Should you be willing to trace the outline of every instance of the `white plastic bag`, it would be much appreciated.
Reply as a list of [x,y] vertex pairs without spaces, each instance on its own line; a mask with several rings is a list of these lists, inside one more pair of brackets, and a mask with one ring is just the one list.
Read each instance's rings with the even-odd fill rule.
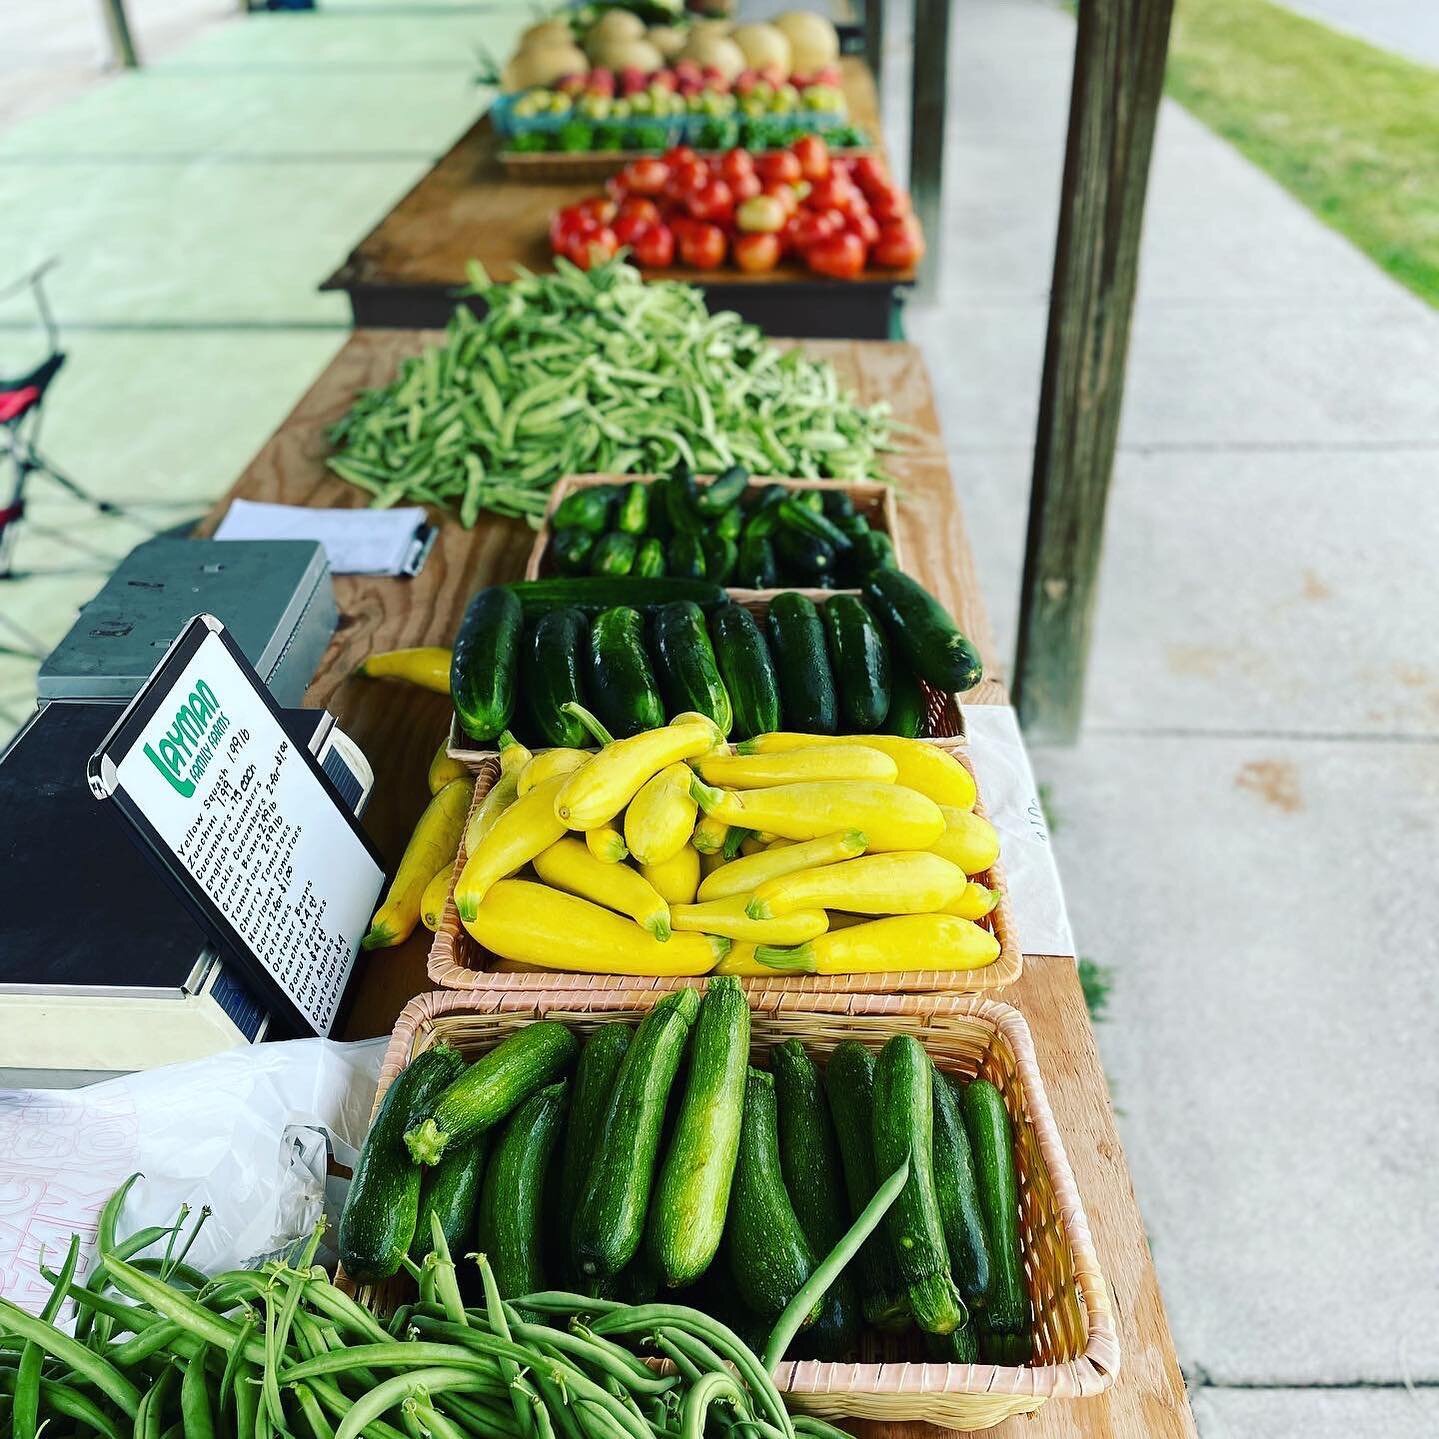
[[37,1266],[58,1266],[74,1231],[87,1241],[79,1272],[83,1278],[93,1267],[93,1241],[101,1208],[120,1183],[137,1171],[145,1176],[131,1189],[118,1228],[121,1237],[142,1227],[173,1223],[182,1203],[211,1210],[189,1260],[207,1272],[257,1263],[309,1231],[325,1208],[327,1148],[342,1165],[352,1166],[371,1111],[385,1040],[346,1044],[311,1039],[236,1048],[203,1060],[156,1069],[74,1090],[0,1091],[0,1294],[36,1312],[50,1292]]

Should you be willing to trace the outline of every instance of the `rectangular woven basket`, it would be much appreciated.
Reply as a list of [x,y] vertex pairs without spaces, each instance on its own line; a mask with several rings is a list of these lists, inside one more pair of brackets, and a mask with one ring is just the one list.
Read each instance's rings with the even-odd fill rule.
[[[980,997],[868,995],[802,995],[770,992],[750,995],[753,1047],[759,1061],[772,1044],[796,1037],[815,1055],[825,1056],[842,1040],[857,1040],[876,1050],[896,1032],[917,1038],[941,1070],[960,1079],[987,1078],[1001,1091],[1014,1128],[1022,1245],[1031,1305],[1031,1364],[1021,1367],[920,1362],[895,1347],[903,1342],[870,1335],[860,1363],[786,1362],[775,1371],[776,1384],[797,1409],[831,1419],[920,1420],[959,1430],[981,1429],[1038,1408],[1051,1398],[1078,1399],[1108,1388],[1120,1363],[1118,1337],[1107,1291],[1072,1173],[1046,1097],[1028,1027],[1017,1009]],[[491,990],[420,995],[401,1013],[382,1065],[376,1102],[411,1058],[442,1039],[471,1060],[521,1026],[543,1015],[585,1033],[612,1020],[638,1020],[657,999],[655,992],[619,991],[522,994]],[[404,1275],[357,1293],[382,1314],[413,1296]]]
[[[461,922],[454,900],[456,883],[468,857],[462,841],[455,862],[442,919],[432,942],[426,969],[431,982],[450,990],[501,989],[538,992],[593,989],[660,990],[704,984],[704,977],[654,977],[524,969],[494,957],[472,937]],[[993,962],[974,971],[921,969],[871,974],[819,975],[781,975],[744,978],[740,982],[751,991],[768,989],[820,993],[939,991],[969,993],[998,990],[1020,978],[1023,963],[1001,860],[975,879],[1000,892],[999,904],[979,923],[995,935],[1001,950]],[[499,775],[498,759],[487,757],[477,766],[472,808],[480,804]],[[982,795],[976,800],[975,813],[987,818]],[[955,753],[955,760],[974,772],[966,754]]]

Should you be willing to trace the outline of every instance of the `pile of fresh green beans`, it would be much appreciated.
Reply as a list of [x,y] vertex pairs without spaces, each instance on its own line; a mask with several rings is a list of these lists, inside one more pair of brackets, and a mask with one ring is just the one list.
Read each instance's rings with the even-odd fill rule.
[[482,295],[488,308],[482,320],[465,307],[457,309],[442,344],[403,361],[392,384],[360,393],[350,411],[329,433],[337,451],[327,463],[338,476],[370,492],[377,507],[417,501],[457,510],[466,527],[484,510],[536,519],[544,511],[547,490],[563,473],[666,473],[683,461],[694,473],[718,473],[737,463],[757,474],[848,479],[884,478],[878,453],[889,443],[888,405],[862,408],[840,389],[833,367],[772,346],[759,329],[730,312],[708,314],[700,289],[675,282],[643,283],[636,269],[618,261],[584,272],[560,258],[554,274],[530,275],[499,285],[472,264],[468,293]]
[[[485,1303],[467,1308],[438,1219],[433,1223],[434,1250],[414,1272],[419,1296],[383,1324],[313,1265],[318,1231],[293,1261],[206,1277],[184,1262],[205,1215],[184,1236],[185,1214],[170,1228],[149,1228],[118,1242],[117,1219],[133,1177],[111,1199],[100,1217],[97,1268],[85,1284],[76,1282],[79,1239],[73,1239],[60,1271],[43,1270],[54,1290],[38,1318],[0,1299],[0,1419],[14,1439],[123,1439],[272,1439],[275,1435],[335,1439],[702,1439],[708,1426],[733,1439],[848,1439],[842,1432],[810,1416],[790,1415],[763,1361],[724,1324],[690,1307],[658,1303],[635,1306],[558,1292],[502,1300],[486,1258],[477,1256]],[[908,1174],[904,1165],[778,1323],[772,1343],[781,1353],[806,1312],[889,1206]],[[74,1336],[56,1324],[67,1298],[76,1305]],[[672,1364],[658,1370],[627,1346],[643,1346]],[[163,1241],[163,1257],[142,1256]]]

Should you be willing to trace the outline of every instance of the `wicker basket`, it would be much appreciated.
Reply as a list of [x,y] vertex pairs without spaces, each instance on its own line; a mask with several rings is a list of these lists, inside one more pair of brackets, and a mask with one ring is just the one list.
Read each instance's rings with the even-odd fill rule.
[[[509,179],[549,183],[591,183],[597,188],[635,159],[658,156],[661,150],[596,151],[578,152],[500,150],[499,163]],[[837,158],[857,158],[879,153],[869,147],[831,148],[831,156]],[[697,152],[702,159],[717,161],[724,152],[710,150]]]
[[[1021,1232],[1032,1313],[1032,1363],[1025,1367],[914,1362],[897,1349],[864,1352],[861,1363],[786,1362],[776,1370],[776,1382],[797,1409],[830,1419],[923,1420],[951,1429],[976,1430],[1037,1409],[1050,1398],[1080,1399],[1106,1390],[1120,1366],[1119,1344],[1110,1301],[1068,1161],[1044,1092],[1028,1027],[1017,1009],[987,999],[882,995],[814,996],[751,994],[752,1037],[760,1058],[772,1043],[798,1037],[814,1054],[828,1054],[841,1040],[856,1039],[875,1049],[896,1032],[914,1035],[944,1072],[967,1079],[983,1075],[1001,1090],[1014,1127]],[[400,1016],[382,1066],[376,1101],[411,1058],[442,1038],[470,1058],[542,1014],[585,1032],[614,1019],[638,1019],[655,1000],[655,994],[630,991],[522,995],[490,989],[466,994],[426,994],[414,999]],[[409,1281],[402,1276],[359,1296],[382,1312],[407,1299]]]
[[[613,990],[660,990],[704,984],[704,977],[649,977],[530,969],[499,960],[482,947],[461,924],[453,892],[467,857],[462,842],[456,858],[442,919],[432,941],[427,968],[429,979],[444,989],[537,992]],[[1019,979],[1024,965],[1001,861],[976,878],[1001,892],[997,908],[978,923],[992,931],[1001,948],[993,962],[976,970],[910,970],[878,974],[818,975],[783,975],[743,978],[741,983],[752,992],[774,990],[814,994],[925,991],[968,993],[999,990]],[[472,805],[479,805],[499,775],[499,761],[491,757],[478,767]],[[986,815],[981,796],[975,804],[976,814]],[[972,770],[966,755],[956,754],[956,760]]]

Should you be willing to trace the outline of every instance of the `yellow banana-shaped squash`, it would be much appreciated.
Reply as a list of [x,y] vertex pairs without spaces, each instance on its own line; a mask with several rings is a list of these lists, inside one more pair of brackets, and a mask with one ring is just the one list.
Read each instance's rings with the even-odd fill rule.
[[569,774],[594,757],[590,752],[577,749],[557,747],[535,754],[519,775],[518,793],[522,795],[544,780],[560,774]]
[[970,881],[958,899],[952,904],[945,907],[945,912],[976,921],[990,914],[998,905],[1002,893],[996,888],[992,888]]
[[[672,858],[659,864],[641,865],[640,872],[670,906],[695,902],[700,879],[700,856],[691,844],[685,844]],[[595,831],[586,832],[587,839]]]
[[925,741],[906,737],[867,734],[826,736],[774,731],[745,741],[735,747],[739,754],[767,755],[803,751],[815,747],[862,746],[874,749],[888,756],[897,766],[896,783],[922,793],[938,804],[967,809],[975,804],[976,786],[970,771],[947,751]]
[[[726,863],[723,853],[706,851],[696,849],[699,856],[701,875],[705,877],[715,872]],[[703,887],[703,877],[700,885]]]
[[740,843],[740,855],[748,856],[763,852],[768,848],[767,844],[761,840],[757,834],[750,831]]
[[644,784],[626,808],[624,820],[624,838],[630,853],[642,864],[662,863],[687,846],[694,831],[698,804],[691,792],[693,775],[687,763],[677,762],[660,771]]
[[719,731],[709,722],[667,726],[606,744],[590,762],[570,774],[555,800],[556,817],[569,829],[587,830],[609,822],[627,806],[647,780],[671,764],[697,757],[715,746]]
[[518,798],[498,816],[489,832],[469,855],[455,889],[455,901],[462,920],[468,921],[473,918],[488,889],[497,881],[517,871],[564,835],[564,825],[555,817],[555,796],[570,777],[561,775],[541,783],[522,798]]
[[757,788],[815,780],[895,782],[899,768],[890,757],[871,745],[847,745],[817,746],[794,750],[759,754],[730,754],[717,750],[700,758],[696,767],[703,780],[712,785],[738,789]]
[[944,807],[942,813],[946,826],[943,835],[927,848],[949,860],[970,875],[982,873],[994,864],[1000,853],[1000,840],[997,832],[988,821],[971,811],[952,807]]
[[754,958],[777,973],[821,974],[884,973],[916,969],[969,971],[988,965],[998,956],[1000,945],[993,935],[973,922],[948,914],[899,915],[832,930],[810,942],[791,948],[757,945]]
[[454,866],[453,857],[450,862],[444,865],[436,873],[424,890],[421,901],[420,917],[423,924],[432,932],[437,930],[442,920]]
[[463,764],[448,755],[447,740],[442,740],[430,764],[427,777],[428,786],[431,795],[437,794],[446,784],[456,779],[469,777],[469,772]]
[[713,855],[720,854],[724,847],[729,833],[730,825],[726,822],[706,815],[700,817],[695,827],[691,841],[694,847],[703,855]]
[[357,668],[356,673],[370,678],[395,678],[447,696],[450,692],[451,650],[440,647],[415,647],[375,653],[367,657]]
[[775,969],[758,961],[755,957],[755,943],[747,941],[736,941],[710,973],[717,975],[728,975],[738,977],[759,977],[773,979],[777,973]]
[[465,828],[464,847],[467,855],[473,854],[500,815],[514,802],[518,792],[518,779],[531,758],[530,751],[507,733],[500,736],[500,772],[498,777],[470,816]]
[[814,908],[791,911],[780,917],[755,919],[746,912],[747,896],[738,895],[695,904],[674,906],[670,913],[670,921],[675,931],[695,931],[726,936],[734,940],[781,945],[799,944],[823,934],[828,928],[828,918],[822,909]]
[[737,859],[706,877],[699,886],[698,898],[702,901],[752,893],[769,880],[799,871],[855,858],[865,851],[865,837],[859,830],[843,830],[802,843],[786,842],[778,848],[767,848],[762,852]]
[[430,800],[411,835],[391,885],[362,942],[365,949],[389,947],[404,942],[419,923],[421,901],[427,887],[448,856],[452,863],[473,794],[473,784],[468,778],[452,781]]
[[746,911],[755,920],[766,920],[799,910],[832,909],[875,915],[920,914],[946,910],[961,897],[968,881],[962,869],[938,855],[927,851],[901,851],[862,856],[848,861],[800,871],[770,880],[757,887]]
[[672,935],[666,942],[658,940],[640,926],[610,910],[542,884],[519,880],[502,880],[492,885],[466,928],[481,945],[503,959],[554,969],[586,972],[671,977],[707,974],[728,950],[730,941],[721,937],[692,933]]
[[583,842],[566,836],[534,858],[533,867],[539,878],[552,887],[623,913],[659,940],[669,940],[671,929],[669,905],[637,870],[621,864],[608,864],[594,858]]
[[695,794],[707,817],[742,827],[766,831],[794,840],[809,840],[844,829],[857,828],[865,834],[868,852],[895,850],[928,849],[945,833],[945,818],[938,805],[917,792],[900,785],[869,782],[812,781],[745,791],[715,789],[695,780]]
[[612,822],[583,832],[585,844],[593,857],[604,864],[616,864],[624,860],[629,852],[623,835],[618,827]]

